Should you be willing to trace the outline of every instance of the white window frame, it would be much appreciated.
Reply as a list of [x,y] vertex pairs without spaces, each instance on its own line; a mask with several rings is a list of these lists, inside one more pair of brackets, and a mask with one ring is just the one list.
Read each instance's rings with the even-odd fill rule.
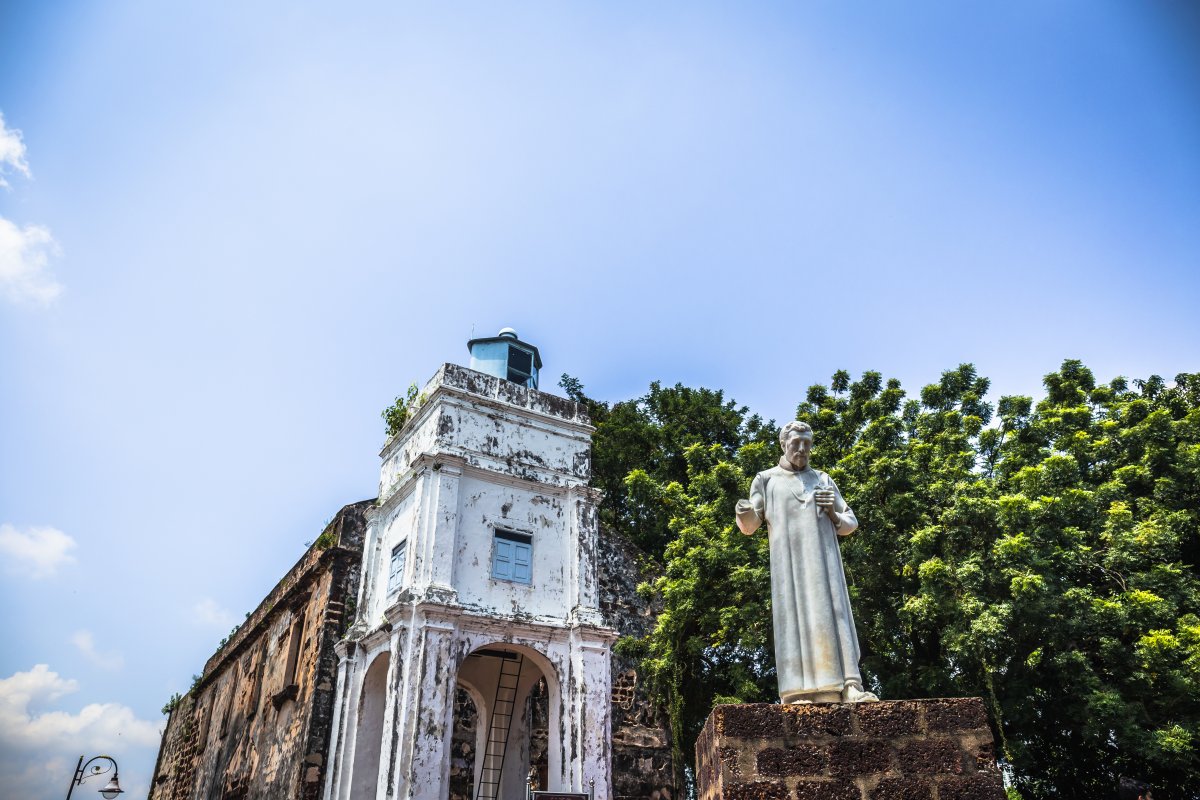
[[389,596],[399,591],[404,582],[404,576],[407,566],[407,548],[408,542],[406,538],[393,547],[391,551],[387,592]]

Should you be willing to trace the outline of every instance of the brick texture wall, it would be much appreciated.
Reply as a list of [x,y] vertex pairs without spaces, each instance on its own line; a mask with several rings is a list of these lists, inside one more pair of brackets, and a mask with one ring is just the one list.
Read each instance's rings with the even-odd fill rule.
[[709,717],[696,746],[699,800],[1003,800],[1005,794],[995,761],[992,736],[982,701],[976,697],[853,704],[769,705],[718,705]]
[[[175,708],[166,726],[149,800],[246,800],[276,798],[315,800],[321,792],[332,715],[337,662],[333,647],[344,629],[348,608],[356,597],[366,510],[373,500],[344,507],[322,535],[205,666],[201,680]],[[289,660],[295,663],[288,675]]]

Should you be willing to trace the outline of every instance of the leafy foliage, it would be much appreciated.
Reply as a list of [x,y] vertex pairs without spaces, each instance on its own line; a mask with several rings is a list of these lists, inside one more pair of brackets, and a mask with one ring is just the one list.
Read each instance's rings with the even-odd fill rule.
[[169,716],[180,703],[184,697],[179,693],[174,693],[168,700],[161,709],[161,713],[166,716]]
[[333,526],[329,526],[321,533],[313,543],[318,550],[326,550],[338,543],[338,535],[336,530]]
[[587,398],[579,381],[565,374],[559,382],[570,398],[585,404],[597,429],[593,441],[593,483],[604,491],[606,500],[601,510],[602,522],[630,536],[645,552],[660,560],[672,536],[660,496],[637,491],[652,484],[626,485],[631,467],[645,474],[654,485],[689,484],[691,471],[687,451],[695,444],[718,447],[725,458],[732,458],[745,442],[774,440],[773,424],[764,424],[758,415],[747,416],[748,409],[724,398],[723,392],[677,386],[664,388],[659,382],[652,383],[646,396],[610,405]]
[[228,642],[232,640],[235,635],[241,628],[241,623],[237,623],[232,628],[228,635],[222,638],[219,643],[217,649],[219,650],[225,647]]
[[381,412],[381,416],[385,423],[386,435],[389,439],[399,433],[410,416],[427,398],[420,393],[416,383],[411,383],[404,396],[397,396],[392,404]]
[[[842,544],[862,649],[864,680],[886,698],[981,695],[989,705],[1002,755],[1013,767],[1017,788],[1025,798],[1110,796],[1122,775],[1151,781],[1159,797],[1190,797],[1183,788],[1200,782],[1200,374],[1099,385],[1081,362],[1069,360],[1045,379],[1046,398],[1001,397],[995,407],[984,399],[990,383],[964,364],[908,400],[899,383],[870,371],[854,381],[844,371],[809,391],[796,413],[816,430],[813,464],[831,473],[859,517],[861,530]],[[678,754],[688,753],[713,702],[775,700],[766,536],[744,537],[733,526],[733,507],[754,474],[776,462],[775,429],[714,391],[652,385],[647,396],[610,407],[593,402],[595,483],[606,491],[603,520],[627,533],[664,566],[664,574],[643,590],[659,595],[665,609],[652,636],[632,646],[670,709]]]

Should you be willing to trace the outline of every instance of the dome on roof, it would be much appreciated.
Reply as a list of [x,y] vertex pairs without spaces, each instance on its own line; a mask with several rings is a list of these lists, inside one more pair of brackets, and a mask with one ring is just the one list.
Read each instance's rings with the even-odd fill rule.
[[504,337],[514,339],[519,339],[517,332],[513,328],[509,327],[504,327],[496,334],[500,337]]

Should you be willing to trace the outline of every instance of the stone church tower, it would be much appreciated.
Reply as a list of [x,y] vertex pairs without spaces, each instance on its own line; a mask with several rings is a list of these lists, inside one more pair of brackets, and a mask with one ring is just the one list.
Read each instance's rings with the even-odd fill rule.
[[507,331],[470,342],[471,369],[445,364],[430,382],[401,430],[384,446],[380,496],[343,507],[238,629],[221,642],[186,695],[173,697],[150,793],[151,800],[319,800],[327,798],[486,800],[523,798],[527,789],[590,792],[599,800],[671,800],[678,785],[666,715],[648,696],[635,660],[611,650],[616,635],[643,638],[654,625],[654,608],[636,594],[645,558],[625,536],[597,526],[597,493],[588,487],[591,427],[582,408],[568,400],[538,391],[539,351]]
[[[445,800],[449,794],[456,694],[467,693],[476,713],[472,796],[478,800],[524,798],[527,781],[536,789],[593,793],[598,799],[612,797],[611,744],[612,645],[617,636],[601,616],[597,560],[599,534],[595,491],[589,488],[591,425],[579,404],[537,390],[538,351],[507,328],[499,336],[470,341],[473,370],[445,363],[427,384],[403,428],[383,447],[379,502],[368,512],[354,624],[336,648],[339,659],[323,794],[331,800]],[[535,698],[546,709],[534,759]]]

